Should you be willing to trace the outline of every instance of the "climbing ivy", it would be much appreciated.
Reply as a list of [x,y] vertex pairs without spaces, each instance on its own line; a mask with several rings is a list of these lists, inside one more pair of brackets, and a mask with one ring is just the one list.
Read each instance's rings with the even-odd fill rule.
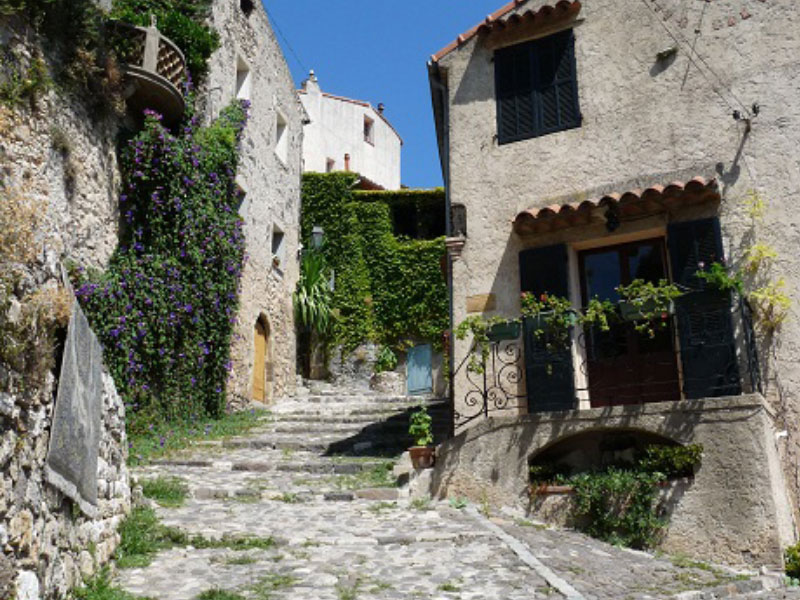
[[333,305],[336,317],[332,328],[331,341],[349,350],[366,341],[374,341],[399,349],[411,338],[424,339],[441,348],[442,334],[448,327],[448,309],[446,285],[441,266],[445,250],[443,239],[417,240],[395,236],[393,232],[392,213],[393,202],[413,200],[430,206],[437,203],[444,212],[444,196],[442,190],[407,192],[353,192],[358,176],[351,173],[308,173],[303,178],[303,215],[301,225],[303,244],[309,246],[314,225],[323,227],[325,238],[324,250],[330,265],[335,271],[335,287]]
[[125,183],[119,206],[125,223],[118,246],[105,273],[78,273],[79,285],[76,293],[104,347],[106,362],[129,409],[135,414],[169,420],[207,414],[217,417],[225,408],[225,384],[230,367],[229,350],[238,301],[238,285],[244,259],[244,239],[241,220],[236,209],[240,200],[235,183],[239,142],[246,121],[247,103],[235,103],[227,108],[211,126],[200,127],[190,108],[183,126],[174,134],[165,129],[158,114],[147,111],[144,129],[126,146],[120,163]]

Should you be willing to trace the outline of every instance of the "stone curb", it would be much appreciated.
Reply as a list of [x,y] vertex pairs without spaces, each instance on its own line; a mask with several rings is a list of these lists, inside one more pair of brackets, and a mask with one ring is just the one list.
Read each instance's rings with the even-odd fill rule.
[[586,600],[579,592],[540,561],[532,554],[524,543],[504,531],[498,526],[479,514],[476,508],[469,505],[464,511],[486,529],[492,533],[516,554],[523,562],[529,566],[551,586],[569,600]]

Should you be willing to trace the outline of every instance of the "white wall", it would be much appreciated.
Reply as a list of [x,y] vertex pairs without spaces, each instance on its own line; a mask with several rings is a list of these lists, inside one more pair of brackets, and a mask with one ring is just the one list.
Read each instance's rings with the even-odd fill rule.
[[[326,172],[328,160],[334,159],[333,170],[345,170],[345,153],[350,155],[350,170],[360,174],[388,190],[401,189],[401,138],[381,115],[367,103],[328,95],[322,92],[316,79],[313,75],[304,84],[300,97],[311,121],[304,129],[303,158],[305,172]],[[364,116],[374,120],[374,135],[372,144],[366,141],[364,135]]]

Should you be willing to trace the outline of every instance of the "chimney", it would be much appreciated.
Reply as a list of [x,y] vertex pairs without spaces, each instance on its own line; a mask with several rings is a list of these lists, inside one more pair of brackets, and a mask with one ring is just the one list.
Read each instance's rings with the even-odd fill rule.
[[350,171],[350,155],[351,154],[347,153],[344,156],[344,170],[348,172]]
[[384,102],[383,104],[382,102],[378,104],[377,109],[378,113],[381,115],[383,115],[385,108]]

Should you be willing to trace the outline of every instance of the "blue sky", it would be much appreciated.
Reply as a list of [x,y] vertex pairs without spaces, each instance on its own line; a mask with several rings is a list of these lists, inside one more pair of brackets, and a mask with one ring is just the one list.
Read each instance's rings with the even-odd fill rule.
[[505,0],[263,0],[298,86],[307,76],[308,70],[314,68],[323,91],[371,102],[375,107],[380,101],[386,105],[386,116],[404,139],[402,175],[403,183],[411,187],[434,187],[442,184],[431,106],[426,67],[430,56],[462,33],[505,4]]

